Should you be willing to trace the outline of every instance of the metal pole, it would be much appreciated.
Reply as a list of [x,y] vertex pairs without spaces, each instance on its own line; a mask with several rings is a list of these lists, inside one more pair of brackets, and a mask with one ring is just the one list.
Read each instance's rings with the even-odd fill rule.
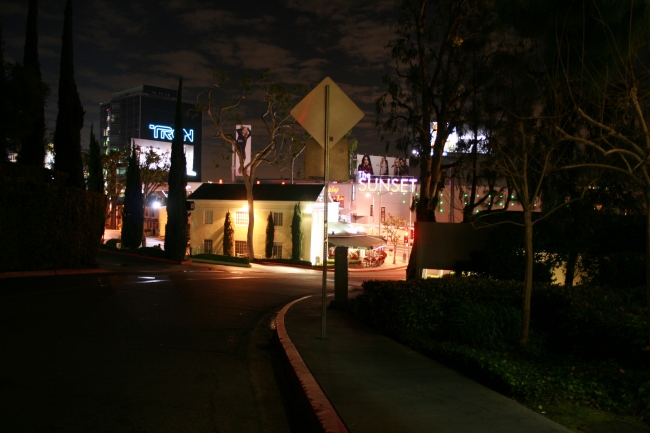
[[324,157],[324,190],[323,194],[324,200],[324,229],[323,252],[322,294],[321,334],[321,339],[326,339],[326,310],[327,306],[326,301],[327,277],[328,243],[328,204],[329,170],[329,119],[330,115],[329,111],[330,85],[325,85],[325,134]]

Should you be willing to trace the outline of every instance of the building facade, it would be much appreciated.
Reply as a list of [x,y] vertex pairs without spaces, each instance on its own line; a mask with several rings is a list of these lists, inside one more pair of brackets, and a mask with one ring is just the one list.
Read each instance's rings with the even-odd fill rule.
[[[284,185],[278,184],[261,184],[253,186],[255,224],[254,225],[254,249],[256,258],[263,258],[265,249],[267,219],[270,212],[273,216],[274,226],[274,239],[273,254],[274,258],[291,258],[292,246],[291,226],[295,204],[299,204],[302,213],[303,249],[303,259],[316,263],[320,262],[323,251],[323,185],[311,184]],[[190,229],[190,242],[192,254],[206,253],[223,254],[223,243],[225,216],[229,211],[234,224],[235,254],[242,256],[247,255],[247,235],[249,219],[249,212],[245,186],[241,184],[219,184],[203,183],[187,200],[194,203],[194,209],[191,214]],[[335,221],[338,219],[338,206],[329,206],[328,219]]]
[[[176,132],[174,128],[177,94],[176,90],[162,88],[146,85],[137,87],[113,93],[110,102],[100,103],[100,125],[101,137],[100,142],[105,152],[129,149],[133,145],[160,148],[162,152],[167,151]],[[201,181],[202,113],[193,111],[195,105],[191,103],[183,103],[183,137],[183,142],[188,159],[188,181],[196,182]]]

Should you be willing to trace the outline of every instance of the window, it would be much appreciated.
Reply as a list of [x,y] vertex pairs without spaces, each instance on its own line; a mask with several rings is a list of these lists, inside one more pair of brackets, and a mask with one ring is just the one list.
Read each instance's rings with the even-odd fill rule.
[[246,256],[248,255],[247,248],[247,241],[237,241],[236,239],[235,244],[235,252],[236,256]]
[[213,224],[213,211],[211,210],[208,210],[204,211],[204,224]]
[[274,242],[272,250],[272,254],[274,258],[282,258],[282,243],[280,242]]
[[235,212],[235,225],[248,225],[249,221],[249,215],[247,211],[243,212],[244,211],[237,211],[239,212]]
[[207,254],[212,254],[212,242],[214,242],[210,239],[205,239],[204,242],[204,253]]
[[279,212],[273,212],[273,218],[274,226],[283,226],[283,213]]

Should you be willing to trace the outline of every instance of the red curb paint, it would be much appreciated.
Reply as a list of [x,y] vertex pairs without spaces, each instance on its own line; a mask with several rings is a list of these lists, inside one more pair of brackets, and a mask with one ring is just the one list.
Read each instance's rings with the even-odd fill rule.
[[279,339],[304,391],[325,433],[349,433],[344,424],[320,387],[289,337],[284,322],[285,314],[292,305],[312,296],[307,296],[296,300],[286,305],[278,314],[276,321],[276,328]]

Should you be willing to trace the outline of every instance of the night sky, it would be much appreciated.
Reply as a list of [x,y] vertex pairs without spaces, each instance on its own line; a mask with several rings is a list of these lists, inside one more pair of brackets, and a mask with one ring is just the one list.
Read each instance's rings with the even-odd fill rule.
[[[267,67],[279,81],[288,84],[303,84],[311,88],[327,76],[331,77],[364,112],[365,116],[353,131],[359,142],[359,152],[383,155],[385,148],[373,124],[375,120],[374,101],[384,91],[380,77],[390,70],[391,62],[386,46],[393,36],[392,27],[396,21],[395,0],[344,0],[196,1],[168,0],[156,1],[134,1],[76,0],[73,4],[75,78],[86,113],[81,147],[87,147],[90,124],[94,123],[96,133],[99,117],[99,103],[110,101],[111,93],[144,84],[176,89],[180,75],[184,80],[184,102],[193,101],[201,90],[210,89],[212,69],[227,71],[232,89],[243,75],[256,77]],[[40,0],[38,17],[39,55],[43,77],[52,90],[46,109],[46,120],[50,130],[55,127],[61,36],[65,0]],[[1,0],[0,17],[4,30],[5,60],[22,61],[28,0]],[[203,180],[230,179],[230,163],[224,160],[221,144],[212,137],[214,128],[204,115],[203,156]],[[243,121],[253,125],[253,151],[261,147],[255,140],[255,131],[260,131],[261,123],[257,120],[262,112],[261,91],[257,90],[246,100]],[[257,171],[263,177],[273,177],[274,171]]]

